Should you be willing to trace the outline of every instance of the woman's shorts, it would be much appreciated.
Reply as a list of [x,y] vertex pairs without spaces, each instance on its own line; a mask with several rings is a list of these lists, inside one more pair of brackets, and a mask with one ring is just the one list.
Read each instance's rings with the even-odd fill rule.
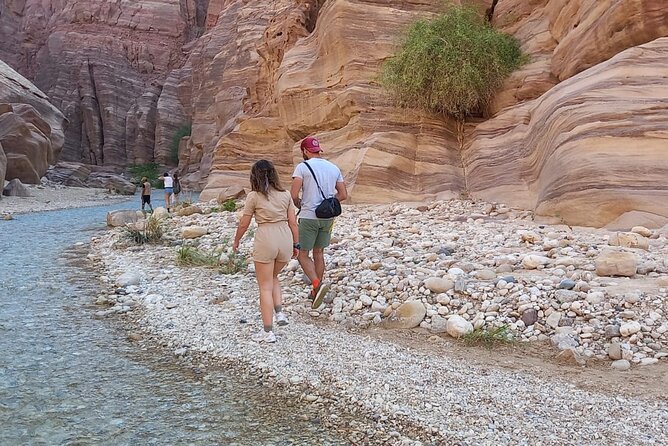
[[259,225],[255,236],[253,252],[253,261],[261,263],[270,263],[276,261],[286,263],[291,259],[293,250],[293,238],[287,221],[274,223],[264,223]]
[[166,194],[170,194],[170,196],[173,192],[173,188],[165,188],[165,192]]

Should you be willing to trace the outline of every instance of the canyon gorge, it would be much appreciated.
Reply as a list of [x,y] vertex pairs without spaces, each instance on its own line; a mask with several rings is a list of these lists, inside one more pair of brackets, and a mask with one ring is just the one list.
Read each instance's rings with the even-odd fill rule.
[[[246,186],[250,165],[259,158],[272,159],[287,180],[299,156],[299,140],[308,135],[318,135],[328,158],[342,168],[354,203],[428,200],[467,196],[533,210],[553,221],[575,225],[623,227],[639,224],[656,228],[668,222],[668,9],[664,0],[463,0],[489,14],[493,26],[516,37],[530,60],[507,79],[485,115],[471,118],[462,128],[446,117],[397,107],[377,80],[382,64],[393,54],[406,27],[416,19],[437,13],[443,4],[437,0],[77,0],[0,0],[0,59],[8,65],[0,65],[0,175],[37,183],[50,163],[83,163],[119,173],[132,164],[156,163],[178,169],[185,185],[202,191],[202,199],[215,198],[233,186]],[[174,135],[186,125],[192,132],[179,142],[178,164],[171,154]]]

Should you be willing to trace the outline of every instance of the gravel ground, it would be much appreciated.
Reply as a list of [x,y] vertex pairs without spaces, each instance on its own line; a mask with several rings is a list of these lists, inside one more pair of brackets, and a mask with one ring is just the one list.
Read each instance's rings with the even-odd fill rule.
[[83,207],[87,207],[103,205],[128,200],[129,197],[110,194],[104,189],[81,188],[77,187],[70,187],[55,185],[44,186],[26,185],[32,196],[30,197],[8,197],[4,196],[0,198],[0,218],[5,215],[17,214]]
[[[250,271],[226,276],[212,269],[175,266],[176,246],[189,242],[203,248],[222,244],[235,228],[237,216],[227,213],[168,218],[164,245],[129,247],[118,230],[93,240],[91,257],[102,271],[101,281],[108,286],[95,302],[107,308],[97,312],[99,318],[119,313],[131,314],[144,332],[159,339],[178,356],[198,355],[259,372],[265,382],[288,389],[297,389],[304,403],[329,404],[340,414],[360,414],[360,427],[351,428],[351,444],[468,444],[473,445],[526,444],[559,445],[570,444],[668,444],[668,404],[657,382],[657,393],[634,397],[617,393],[582,390],[570,382],[529,373],[480,366],[471,361],[444,357],[438,349],[416,349],[364,331],[378,319],[392,318],[390,310],[417,296],[431,312],[422,328],[433,330],[434,315],[447,313],[436,308],[436,296],[445,295],[471,302],[471,314],[449,304],[440,306],[474,321],[482,300],[493,302],[496,285],[470,279],[484,267],[493,268],[494,262],[483,264],[481,259],[517,253],[511,272],[519,277],[527,271],[522,255],[536,251],[547,252],[534,236],[547,240],[549,250],[556,247],[545,234],[570,230],[562,227],[536,227],[527,213],[503,212],[505,220],[486,228],[468,203],[448,202],[418,211],[402,206],[347,209],[337,226],[338,245],[351,241],[344,251],[333,247],[328,258],[332,278],[338,280],[327,307],[312,311],[304,298],[307,292],[295,267],[284,274],[285,306],[292,323],[277,330],[278,343],[260,346],[249,339],[260,326],[256,283]],[[541,285],[543,293],[535,299],[555,299],[556,283],[573,274],[588,285],[563,311],[576,328],[561,326],[544,332],[551,336],[565,333],[580,342],[573,350],[577,355],[619,341],[635,364],[648,359],[665,371],[663,333],[654,332],[664,325],[665,293],[653,283],[651,288],[641,288],[647,281],[662,280],[664,237],[653,240],[653,248],[638,254],[641,264],[657,264],[640,278],[633,298],[615,295],[620,284],[603,283],[603,278],[582,276],[592,268],[570,268],[555,262],[565,252],[549,252],[551,265],[529,271],[533,275],[517,290],[501,294],[500,306],[485,324],[494,324],[497,319],[517,325],[516,301],[505,296]],[[372,232],[371,220],[397,225],[390,235],[410,238],[410,245],[433,251],[440,249],[433,237],[453,242],[453,230],[464,259],[451,263],[447,257],[413,261],[425,255],[418,248],[399,257],[378,250],[363,259],[364,247],[384,238]],[[368,274],[370,266],[379,263],[378,272],[389,257],[395,272],[397,262],[415,270],[406,276],[406,285],[393,294],[366,286],[357,277]],[[575,240],[563,247],[577,260],[594,257],[609,235],[585,229],[562,239]],[[423,284],[431,276],[447,277],[449,269],[467,262],[480,262],[463,275],[469,280],[463,290],[432,294]],[[584,327],[602,328],[611,321],[626,321],[620,314],[626,311],[625,318],[638,319],[643,330],[596,341]],[[605,324],[592,324],[592,318],[580,317],[571,303],[604,289],[604,297],[620,302],[608,309],[591,302],[594,319],[605,317]],[[432,212],[443,217],[443,227],[431,228],[428,233],[412,223],[424,219],[419,212]],[[184,228],[195,225],[209,228],[199,242],[185,241],[179,236]],[[484,239],[474,252],[464,250],[466,234]],[[355,308],[362,294],[373,298],[369,308]],[[503,239],[514,240],[504,244],[486,233],[502,230]],[[424,344],[441,342],[440,334],[424,338]],[[610,370],[612,376],[624,381],[625,372]],[[573,250],[582,243],[582,259]],[[531,229],[531,243],[521,238]],[[521,334],[525,327],[515,325],[514,330]],[[474,297],[484,289],[489,295]],[[385,277],[371,279],[384,283]],[[551,285],[542,282],[549,276]]]

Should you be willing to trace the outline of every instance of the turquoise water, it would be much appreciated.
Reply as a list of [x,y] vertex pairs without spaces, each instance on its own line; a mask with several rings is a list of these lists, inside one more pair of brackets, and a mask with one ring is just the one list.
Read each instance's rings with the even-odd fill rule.
[[124,333],[115,323],[93,319],[96,281],[86,271],[71,263],[72,258],[85,262],[85,249],[70,247],[79,242],[87,242],[96,231],[103,229],[107,210],[114,208],[137,208],[138,200],[111,206],[17,215],[13,221],[0,221],[0,445],[334,445],[345,444],[301,412],[301,407],[283,407],[266,394],[266,390],[251,382],[243,382],[220,371],[210,374],[206,380],[159,352],[141,351],[127,340]]

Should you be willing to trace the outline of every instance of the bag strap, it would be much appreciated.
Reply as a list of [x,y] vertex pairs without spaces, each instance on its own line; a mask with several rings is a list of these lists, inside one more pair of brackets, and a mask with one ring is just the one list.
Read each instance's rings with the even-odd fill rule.
[[322,196],[323,200],[326,200],[327,198],[324,194],[318,182],[314,172],[310,165],[309,165],[307,161],[304,161],[304,163],[310,171],[317,186]]

